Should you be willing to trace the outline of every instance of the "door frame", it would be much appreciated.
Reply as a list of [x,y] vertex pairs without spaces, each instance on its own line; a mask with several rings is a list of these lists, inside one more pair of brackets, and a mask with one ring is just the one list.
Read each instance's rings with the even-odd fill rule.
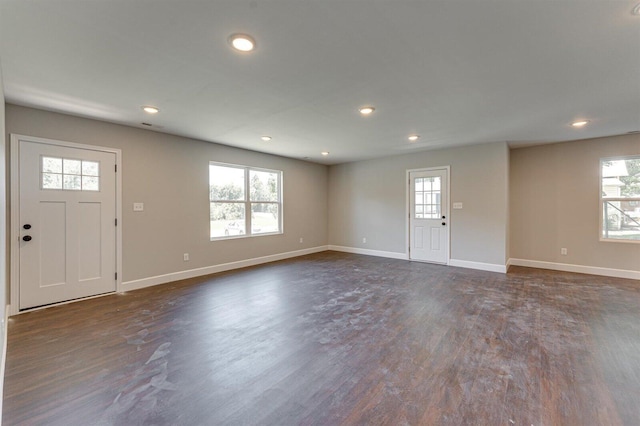
[[407,169],[405,182],[406,182],[405,218],[406,222],[405,227],[406,231],[405,246],[407,250],[406,256],[409,261],[420,261],[411,259],[410,249],[411,251],[411,242],[410,238],[411,226],[410,222],[411,214],[410,195],[411,187],[410,174],[417,172],[427,172],[437,170],[446,170],[447,186],[446,191],[448,221],[447,222],[446,236],[448,244],[447,251],[447,256],[445,265],[449,265],[451,257],[451,234],[450,232],[452,223],[451,208],[452,203],[450,198],[451,186],[451,168],[450,164],[445,166],[430,167],[415,169]]
[[[51,139],[15,134],[11,134],[10,156],[10,198],[11,202],[10,223],[10,303],[8,311],[9,316],[53,306],[66,304],[73,301],[64,301],[38,308],[20,310],[19,305],[20,279],[20,269],[19,265],[20,255],[20,214],[19,141],[32,142],[56,146],[111,153],[115,154],[117,171],[116,176],[116,218],[118,222],[116,229],[116,269],[117,273],[116,286],[116,292],[122,292],[122,220],[122,190],[121,165],[122,153],[120,149],[107,147],[83,144]],[[100,296],[90,296],[85,299]]]

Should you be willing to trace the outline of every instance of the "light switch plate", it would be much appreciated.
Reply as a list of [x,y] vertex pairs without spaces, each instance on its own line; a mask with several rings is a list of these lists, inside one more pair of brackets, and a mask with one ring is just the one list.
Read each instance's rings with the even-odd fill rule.
[[140,212],[144,210],[144,203],[133,203],[133,211]]
[[461,202],[454,202],[453,205],[453,209],[462,209],[463,207],[463,203]]

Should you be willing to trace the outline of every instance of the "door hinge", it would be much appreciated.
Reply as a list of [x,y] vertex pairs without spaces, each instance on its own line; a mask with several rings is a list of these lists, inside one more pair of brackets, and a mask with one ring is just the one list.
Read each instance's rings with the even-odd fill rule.
[[118,220],[119,219],[115,218],[115,226],[118,226]]
[[118,274],[116,271],[115,276],[115,277],[116,282],[118,278]]
[[114,165],[114,169],[117,174],[117,165],[118,164]]

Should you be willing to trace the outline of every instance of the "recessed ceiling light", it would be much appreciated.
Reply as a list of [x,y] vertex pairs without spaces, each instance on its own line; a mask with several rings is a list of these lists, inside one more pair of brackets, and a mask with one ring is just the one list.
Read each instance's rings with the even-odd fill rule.
[[418,135],[410,135],[408,138],[408,140],[412,142],[416,141],[421,137]]
[[373,106],[367,106],[359,108],[359,112],[363,115],[369,115],[376,110],[375,109]]
[[321,152],[321,155],[326,156],[330,155],[329,154],[329,152],[328,151],[325,151]]
[[632,9],[631,14],[633,15],[640,16],[640,3],[639,3]]
[[146,112],[150,114],[155,114],[159,112],[159,110],[157,107],[149,106],[143,106],[142,109]]
[[267,142],[272,140],[272,137],[265,135],[263,136],[261,136],[261,140]]
[[244,34],[234,34],[229,37],[229,41],[232,47],[237,50],[243,52],[249,52],[254,50],[255,46],[255,41],[251,36]]
[[570,124],[574,127],[582,127],[589,123],[589,120],[580,120],[572,123]]

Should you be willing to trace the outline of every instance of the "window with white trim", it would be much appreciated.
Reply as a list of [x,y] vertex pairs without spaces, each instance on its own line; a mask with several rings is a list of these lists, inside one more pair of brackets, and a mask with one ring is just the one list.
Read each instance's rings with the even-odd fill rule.
[[630,157],[604,158],[600,162],[601,173],[600,186],[601,224],[601,239],[640,243],[640,156],[632,156]]
[[244,166],[210,162],[209,169],[210,221],[210,240],[244,236],[250,236],[282,233],[282,171],[255,168]]

